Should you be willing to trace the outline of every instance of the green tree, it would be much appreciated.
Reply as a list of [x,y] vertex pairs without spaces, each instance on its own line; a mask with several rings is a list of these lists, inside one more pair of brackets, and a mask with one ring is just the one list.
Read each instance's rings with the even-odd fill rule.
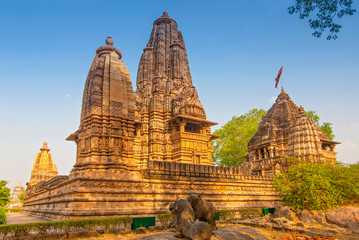
[[284,204],[289,206],[293,211],[308,210],[323,210],[336,207],[343,205],[359,202],[359,176],[357,172],[359,168],[359,163],[351,165],[347,165],[340,163],[334,164],[310,163],[303,161],[293,165],[289,168],[288,172],[276,175],[273,186],[282,200]]
[[258,125],[262,118],[266,113],[266,111],[262,109],[254,109],[239,117],[235,116],[221,128],[215,131],[213,135],[218,135],[221,137],[219,139],[215,139],[212,143],[214,150],[212,153],[212,158],[215,164],[221,166],[228,166],[228,167],[240,165],[244,160],[244,158],[247,154],[247,146],[249,141],[253,136],[257,130]]
[[[338,38],[337,34],[342,26],[336,22],[338,18],[339,19],[346,15],[352,15],[357,11],[351,7],[353,2],[352,0],[296,0],[294,6],[289,6],[288,10],[290,14],[299,13],[299,18],[302,19],[309,18],[309,24],[311,28],[315,30],[312,35],[317,38],[321,37],[323,32],[328,29],[330,33],[327,35],[327,40],[334,40]],[[311,14],[317,14],[314,18],[310,17]]]
[[321,126],[319,122],[320,119],[316,112],[317,111],[307,111],[305,112],[308,116],[308,117],[312,119],[315,124],[321,128],[321,129],[331,141],[332,140],[335,138],[334,132],[333,134],[332,125],[334,124],[327,122],[323,122],[323,123]]
[[27,192],[27,190],[24,191],[24,193],[23,191],[19,197],[20,203],[23,203]]
[[2,207],[6,205],[9,201],[10,197],[10,189],[6,187],[7,181],[3,180],[1,180],[0,183],[0,207]]

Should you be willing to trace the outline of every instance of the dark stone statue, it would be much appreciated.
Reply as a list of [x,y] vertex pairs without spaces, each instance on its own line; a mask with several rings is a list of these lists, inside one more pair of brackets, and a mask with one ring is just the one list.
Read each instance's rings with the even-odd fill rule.
[[210,240],[212,233],[211,227],[207,223],[199,221],[195,222],[195,216],[192,208],[190,204],[187,199],[177,199],[174,204],[169,205],[170,210],[175,216],[177,220],[176,225],[176,232],[174,236],[180,238],[185,237],[189,238],[193,240]]
[[201,196],[197,195],[190,195],[187,199],[188,201],[191,205],[194,212],[195,218],[195,220],[203,221],[208,222],[211,226],[213,231],[214,230],[216,229],[216,220],[217,212],[213,205],[207,201],[203,199],[202,198]]

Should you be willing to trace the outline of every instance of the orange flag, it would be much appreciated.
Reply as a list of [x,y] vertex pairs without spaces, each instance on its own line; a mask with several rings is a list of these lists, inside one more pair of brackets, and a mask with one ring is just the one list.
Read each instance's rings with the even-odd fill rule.
[[283,66],[282,66],[279,71],[275,80],[276,81],[275,88],[277,88],[281,74],[282,74]]

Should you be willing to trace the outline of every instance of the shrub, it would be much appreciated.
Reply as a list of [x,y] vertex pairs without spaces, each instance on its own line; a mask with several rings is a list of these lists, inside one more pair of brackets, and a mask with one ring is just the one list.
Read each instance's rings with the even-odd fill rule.
[[274,187],[278,193],[284,204],[290,206],[291,209],[295,211],[305,210],[323,210],[357,202],[359,202],[359,177],[358,173],[359,167],[359,163],[351,165],[341,164],[343,163],[331,164],[312,163],[301,162],[290,167],[287,173],[280,174],[275,176]]
[[5,224],[6,222],[6,214],[3,208],[1,206],[0,209],[0,224]]
[[253,208],[251,209],[246,209],[228,210],[219,210],[219,217],[224,220],[237,218],[244,219],[259,217],[263,216],[263,214],[262,209],[258,208]]
[[0,240],[2,236],[3,237],[10,236],[16,237],[27,236],[30,232],[36,234],[40,234],[42,235],[49,234],[49,231],[66,233],[70,232],[83,231],[89,231],[93,230],[97,228],[101,228],[107,230],[119,228],[122,225],[132,224],[133,218],[131,217],[119,217],[117,218],[91,219],[76,220],[58,221],[42,222],[21,224],[3,225],[0,226]]
[[20,212],[21,210],[21,208],[4,208],[5,213],[6,212],[10,211],[11,212]]
[[166,213],[164,214],[159,214],[157,215],[159,220],[161,224],[161,225],[165,226],[169,226],[170,222],[173,221],[173,217],[174,217],[172,213]]

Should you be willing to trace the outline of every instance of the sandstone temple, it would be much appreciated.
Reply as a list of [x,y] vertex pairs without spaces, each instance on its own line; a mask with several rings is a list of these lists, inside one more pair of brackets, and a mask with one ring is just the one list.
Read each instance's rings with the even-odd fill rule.
[[[84,86],[80,123],[79,128],[66,139],[76,143],[77,149],[76,160],[69,176],[58,176],[45,144],[35,163],[33,173],[23,209],[25,213],[52,219],[69,219],[137,215],[143,216],[168,212],[168,204],[178,197],[185,197],[191,194],[199,194],[214,204],[217,209],[233,209],[253,207],[266,208],[282,205],[272,187],[272,175],[277,171],[284,171],[288,164],[277,160],[277,156],[305,156],[316,161],[322,159],[335,159],[334,147],[336,143],[325,138],[321,132],[290,99],[286,93],[282,92],[276,102],[263,119],[256,134],[249,144],[249,159],[247,163],[235,168],[213,166],[211,155],[211,140],[217,137],[212,135],[210,127],[217,123],[208,120],[191,77],[186,49],[183,37],[175,21],[166,12],[154,22],[148,43],[144,47],[137,72],[136,91],[133,90],[131,79],[120,50],[116,47],[111,37],[106,38],[105,45],[97,49]],[[53,175],[40,174],[43,164]],[[51,160],[46,162],[40,159]]]
[[294,159],[300,159],[311,162],[327,162],[331,163],[335,162],[337,153],[333,151],[339,142],[329,140],[325,133],[306,115],[302,106],[298,107],[291,99],[287,93],[282,90],[276,101],[259,124],[257,131],[248,144],[248,162],[244,164],[248,166],[252,175],[265,176],[272,176],[278,173],[285,172]]
[[51,153],[49,153],[50,150],[47,145],[47,142],[44,142],[42,148],[41,146],[40,151],[36,156],[31,174],[30,183],[30,185],[35,185],[38,183],[43,181],[47,181],[57,176],[58,175],[58,171],[56,166],[53,162],[52,158]]

